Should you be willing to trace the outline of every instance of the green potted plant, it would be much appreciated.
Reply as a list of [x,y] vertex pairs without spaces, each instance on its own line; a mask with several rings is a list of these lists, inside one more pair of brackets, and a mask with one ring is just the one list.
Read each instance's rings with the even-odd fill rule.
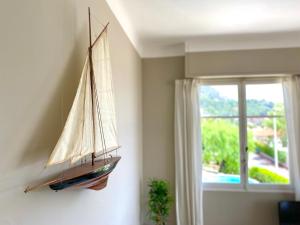
[[173,200],[170,194],[169,184],[167,181],[158,179],[153,179],[149,181],[148,185],[149,189],[148,198],[148,207],[149,217],[151,221],[152,221],[157,225],[165,225],[168,217]]

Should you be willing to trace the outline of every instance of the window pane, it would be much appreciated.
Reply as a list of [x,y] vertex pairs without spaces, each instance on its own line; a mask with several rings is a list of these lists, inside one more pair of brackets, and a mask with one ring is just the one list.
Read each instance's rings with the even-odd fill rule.
[[200,87],[200,93],[201,116],[238,116],[238,86],[236,85],[205,85]]
[[204,118],[201,119],[202,141],[203,153],[202,157],[203,161],[203,182],[214,183],[240,183],[240,163],[239,136],[239,126],[238,119]]
[[[246,85],[246,96],[247,112],[247,116],[262,116],[273,115],[279,113],[279,111],[274,110],[278,105],[283,106],[283,97],[282,88],[281,84],[277,83],[273,84],[256,84]],[[282,113],[281,116],[283,115]]]
[[[280,184],[289,184],[288,146],[286,126],[286,121],[284,115],[284,108],[281,84],[271,84],[263,85],[246,85],[247,107],[247,112],[251,112],[247,119],[248,145],[248,171],[249,183]],[[257,112],[254,111],[255,107],[253,107],[260,100]],[[253,116],[255,113],[257,117]]]

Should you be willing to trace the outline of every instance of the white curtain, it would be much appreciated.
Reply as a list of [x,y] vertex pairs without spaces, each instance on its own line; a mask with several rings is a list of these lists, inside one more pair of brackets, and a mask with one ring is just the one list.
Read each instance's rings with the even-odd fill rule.
[[177,225],[203,225],[202,193],[202,169],[201,146],[200,115],[200,111],[198,97],[198,86],[196,80],[177,80],[175,86],[175,144],[176,188],[176,213]]
[[293,167],[291,171],[292,171],[293,180],[295,191],[297,201],[300,201],[300,79],[297,75],[293,77],[283,79],[283,85],[284,99],[286,114],[287,126],[289,143],[290,155],[290,165]]

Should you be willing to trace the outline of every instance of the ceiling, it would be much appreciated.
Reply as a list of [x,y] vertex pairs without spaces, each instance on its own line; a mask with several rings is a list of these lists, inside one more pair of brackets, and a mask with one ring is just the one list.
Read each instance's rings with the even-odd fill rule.
[[154,57],[180,55],[187,51],[210,51],[236,49],[271,48],[288,47],[293,47],[300,46],[300,0],[189,0],[106,0],[127,34],[139,53],[143,57]]

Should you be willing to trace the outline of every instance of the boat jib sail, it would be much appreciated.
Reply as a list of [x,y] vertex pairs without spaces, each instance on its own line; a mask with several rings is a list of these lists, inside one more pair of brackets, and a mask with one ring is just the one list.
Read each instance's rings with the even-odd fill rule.
[[[94,153],[98,155],[110,150],[117,149],[118,147],[117,137],[116,118],[112,80],[112,76],[108,40],[106,27],[90,48],[92,48],[92,54],[87,56],[81,76],[80,81],[75,98],[64,128],[59,140],[48,161],[47,166],[69,161],[73,164],[87,155]],[[90,60],[92,60],[93,72],[91,77],[91,67]]]

